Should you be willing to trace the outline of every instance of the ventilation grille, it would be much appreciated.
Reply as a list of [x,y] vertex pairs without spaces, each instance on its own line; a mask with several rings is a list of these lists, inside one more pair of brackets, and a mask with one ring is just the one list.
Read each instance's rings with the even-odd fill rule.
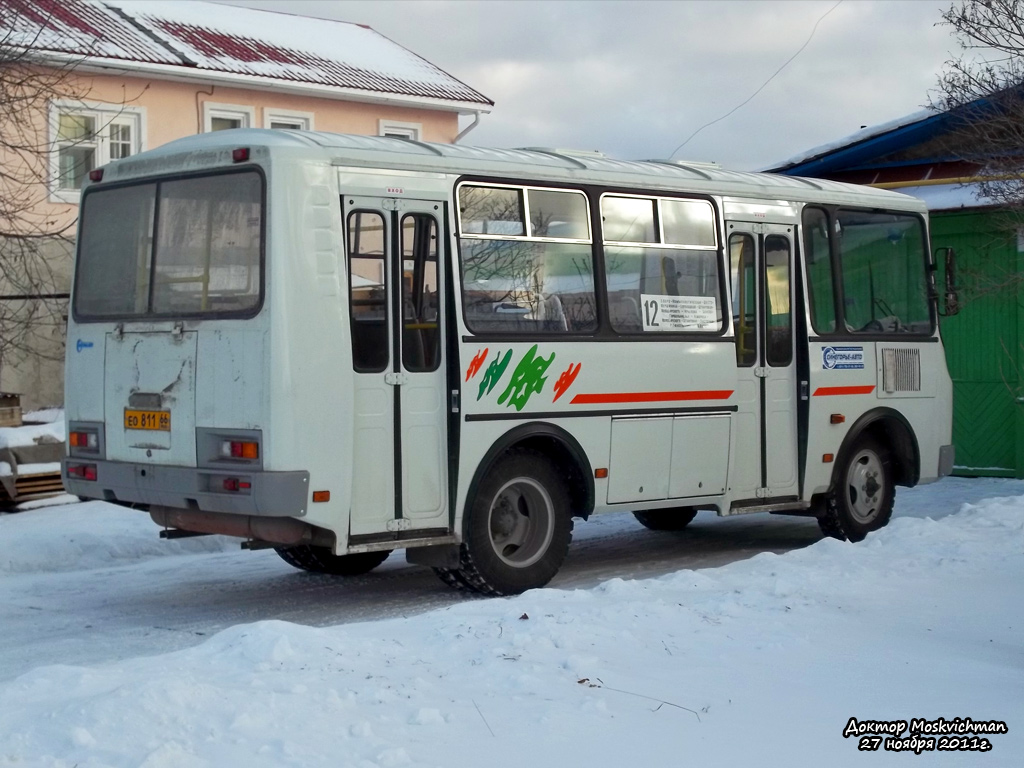
[[916,349],[900,348],[882,349],[883,361],[883,388],[886,393],[905,392],[917,392],[921,391],[920,351]]

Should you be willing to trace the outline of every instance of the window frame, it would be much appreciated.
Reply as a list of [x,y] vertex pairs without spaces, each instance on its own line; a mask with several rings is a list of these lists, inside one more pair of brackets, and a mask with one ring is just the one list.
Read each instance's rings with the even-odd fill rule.
[[60,149],[64,146],[76,146],[75,142],[62,142],[58,139],[60,115],[67,114],[93,117],[97,127],[95,143],[96,151],[94,168],[100,168],[112,162],[110,155],[111,141],[109,128],[113,125],[128,125],[133,132],[130,157],[146,150],[146,107],[128,106],[99,102],[59,99],[49,101],[48,119],[49,142],[50,146],[49,159],[48,200],[52,203],[80,204],[83,188],[60,187]]
[[[799,279],[803,281],[805,293],[805,320],[810,331],[809,341],[822,340],[834,340],[870,342],[877,341],[919,341],[935,339],[938,329],[935,298],[933,289],[934,273],[933,257],[929,250],[929,231],[927,218],[919,212],[852,205],[808,203],[800,211],[800,232],[796,241],[800,246],[798,253],[800,273]],[[918,220],[922,234],[922,251],[926,298],[930,322],[930,330],[923,332],[903,332],[877,331],[861,332],[849,330],[846,323],[845,291],[841,248],[835,233],[836,213],[840,210],[898,216],[904,216]],[[832,274],[832,284],[836,329],[830,332],[819,331],[814,323],[811,308],[812,288],[809,274],[807,270],[804,213],[812,208],[825,214],[827,224],[829,257]]]
[[[160,183],[253,172],[259,176],[261,189],[260,202],[261,208],[258,300],[253,306],[242,310],[192,313],[162,313],[148,312],[94,317],[79,313],[77,299],[81,272],[78,266],[80,260],[83,238],[76,237],[74,278],[70,303],[71,315],[76,323],[98,323],[145,322],[175,320],[187,321],[233,319],[250,319],[260,314],[264,308],[266,296],[266,261],[268,209],[267,181],[265,172],[258,165],[244,165],[236,167],[202,171],[193,173],[180,173],[145,177],[105,184],[101,183],[91,184],[83,191],[82,202],[92,193],[119,188],[156,184],[156,205],[153,218],[149,264],[150,276],[152,276],[156,250],[156,235],[159,224]],[[146,306],[152,305],[152,289]]]
[[[600,293],[597,282],[601,279],[597,263],[597,243],[593,218],[592,199],[583,186],[565,184],[523,181],[495,180],[484,178],[463,177],[456,180],[453,188],[455,237],[459,276],[459,302],[462,324],[474,339],[485,338],[516,340],[531,339],[555,340],[589,338],[600,333],[603,324]],[[490,330],[477,332],[471,329],[466,321],[465,287],[466,281],[462,251],[463,238],[486,241],[505,241],[585,245],[589,246],[595,319],[596,323],[593,329],[583,330],[521,332],[517,331]],[[464,186],[509,189],[520,191],[522,198],[522,210],[525,235],[463,233],[460,193]],[[539,236],[529,236],[533,226],[530,217],[528,194],[530,190],[579,194],[584,198],[589,238],[585,239]]]
[[255,127],[255,108],[247,105],[210,102],[203,102],[203,133],[213,132],[212,123],[213,118],[236,119],[241,121],[240,129]]
[[[726,336],[732,326],[732,308],[728,301],[727,282],[731,276],[731,265],[726,257],[727,239],[722,237],[721,220],[717,206],[711,198],[699,195],[665,193],[624,191],[604,188],[596,200],[598,218],[601,225],[600,240],[595,235],[595,247],[601,249],[597,255],[601,266],[602,286],[600,290],[601,300],[599,304],[605,315],[600,326],[602,331],[624,340],[653,340],[657,339],[702,341]],[[714,331],[619,331],[612,326],[609,312],[605,251],[605,246],[640,248],[670,251],[701,251],[715,254],[716,258],[718,293],[718,307],[721,315],[720,328]],[[654,210],[656,233],[662,242],[656,243],[633,241],[610,241],[604,239],[603,226],[603,202],[606,197],[618,197],[646,199],[655,202]],[[661,212],[660,200],[705,202],[711,209],[715,246],[686,245],[664,242],[664,218]]]
[[267,107],[263,107],[263,127],[270,130],[272,122],[284,122],[296,124],[299,126],[293,130],[314,131],[314,113],[311,112]]
[[423,127],[422,123],[401,121],[386,119],[378,119],[378,136],[385,137],[385,136],[403,138],[415,141],[422,141]]

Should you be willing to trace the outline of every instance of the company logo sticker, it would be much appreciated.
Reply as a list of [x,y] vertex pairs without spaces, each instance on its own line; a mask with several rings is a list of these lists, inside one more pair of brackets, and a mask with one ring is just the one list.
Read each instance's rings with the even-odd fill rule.
[[80,353],[84,349],[93,348],[95,343],[89,342],[78,339],[76,345],[76,351]]
[[864,369],[864,352],[862,346],[838,346],[836,347],[823,347],[822,352],[822,365],[825,370],[854,369]]

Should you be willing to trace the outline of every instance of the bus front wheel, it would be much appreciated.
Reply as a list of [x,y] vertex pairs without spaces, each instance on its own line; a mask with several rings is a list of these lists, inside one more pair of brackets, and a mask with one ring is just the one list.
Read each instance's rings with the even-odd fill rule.
[[[543,586],[553,578],[565,559],[572,536],[572,523],[569,494],[564,481],[548,458],[535,451],[521,449],[510,452],[482,479],[470,506],[465,541],[461,548],[461,563],[455,580],[484,595],[512,595]],[[451,574],[446,572],[446,583],[452,583]]]
[[696,517],[697,511],[694,507],[678,507],[678,508],[637,511],[633,512],[635,518],[646,528],[657,531],[678,531],[686,527]]
[[863,437],[851,445],[850,450],[845,451],[838,468],[839,472],[832,490],[825,499],[825,507],[818,519],[820,528],[826,536],[856,542],[863,540],[867,534],[887,525],[892,513],[895,493],[892,464],[889,449],[871,437]]
[[369,572],[384,562],[391,553],[387,550],[339,555],[335,555],[326,547],[306,545],[285,547],[274,547],[277,554],[286,562],[294,567],[311,572],[341,576],[352,576],[361,575]]

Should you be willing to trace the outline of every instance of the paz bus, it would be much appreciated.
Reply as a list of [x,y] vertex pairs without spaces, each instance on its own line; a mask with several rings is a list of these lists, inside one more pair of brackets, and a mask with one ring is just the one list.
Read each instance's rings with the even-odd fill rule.
[[83,192],[66,352],[67,486],[69,492],[147,511],[165,538],[206,534],[236,535],[247,548],[271,547],[299,569],[343,575],[369,572],[397,548],[452,586],[497,596],[546,585],[566,557],[575,518],[626,510],[651,530],[682,530],[701,509],[725,516],[759,512],[815,516],[826,535],[856,541],[888,523],[896,487],[934,481],[952,470],[951,388],[937,322],[943,306],[924,204],[903,194],[827,181],[728,171],[707,163],[618,161],[596,153],[549,149],[504,150],[317,132],[232,130],[185,138],[93,171]]

